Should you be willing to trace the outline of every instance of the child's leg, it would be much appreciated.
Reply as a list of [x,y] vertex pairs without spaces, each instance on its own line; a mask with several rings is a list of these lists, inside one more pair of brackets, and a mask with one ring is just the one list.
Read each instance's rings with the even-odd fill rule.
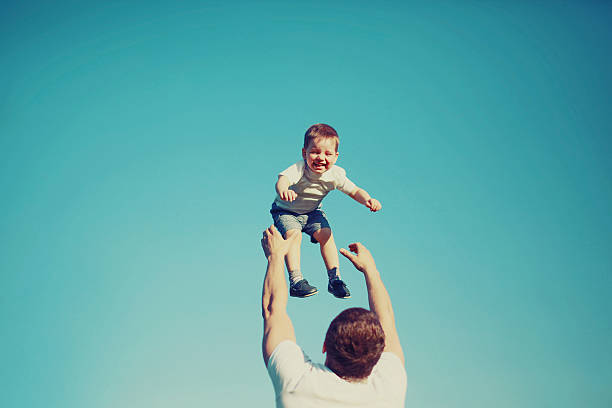
[[337,248],[335,244],[332,232],[330,228],[322,228],[313,233],[313,237],[319,242],[321,254],[324,261],[326,267],[328,271],[334,268],[338,269],[339,265],[339,260]]
[[290,295],[296,297],[304,298],[318,293],[318,289],[310,284],[304,279],[300,270],[300,255],[302,235],[302,231],[298,229],[290,229],[285,234],[285,240],[296,234],[298,234],[285,257],[285,261],[289,275],[290,285]]
[[297,229],[289,229],[285,234],[285,240],[296,234],[300,235],[296,238],[285,257],[285,261],[287,268],[288,272],[295,271],[300,271],[300,254],[302,235],[301,231]]
[[336,297],[345,299],[350,297],[350,292],[345,284],[341,279],[339,271],[339,261],[337,248],[334,241],[332,232],[330,228],[322,228],[313,233],[313,237],[320,243],[320,249],[324,262],[326,266],[329,280],[328,291]]
[[285,263],[287,267],[290,283],[290,288],[289,295],[296,297],[307,297],[318,293],[318,289],[310,284],[304,279],[300,270],[300,254],[303,224],[305,223],[304,216],[293,213],[277,208],[273,205],[271,212],[276,227],[283,235],[285,239],[298,235],[295,239],[285,257]]

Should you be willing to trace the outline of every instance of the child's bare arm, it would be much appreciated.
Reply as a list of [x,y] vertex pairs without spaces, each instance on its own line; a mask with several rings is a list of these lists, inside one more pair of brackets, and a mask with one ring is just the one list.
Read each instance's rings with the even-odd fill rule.
[[289,188],[291,184],[289,178],[283,175],[280,175],[276,184],[276,190],[282,200],[292,202],[297,198],[297,193]]
[[377,200],[371,197],[368,192],[361,188],[357,188],[353,193],[349,194],[350,197],[369,208],[373,212],[379,211],[382,207],[381,203]]

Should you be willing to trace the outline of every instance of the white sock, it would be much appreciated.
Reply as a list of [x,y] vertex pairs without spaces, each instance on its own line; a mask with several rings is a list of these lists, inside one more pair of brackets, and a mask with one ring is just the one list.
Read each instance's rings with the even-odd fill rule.
[[289,271],[289,277],[291,285],[293,285],[303,279],[302,273],[301,273],[300,269],[296,269],[298,270]]

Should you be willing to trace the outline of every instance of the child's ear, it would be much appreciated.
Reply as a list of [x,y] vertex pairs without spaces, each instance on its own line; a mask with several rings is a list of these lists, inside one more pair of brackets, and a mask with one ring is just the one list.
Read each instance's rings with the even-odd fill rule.
[[302,155],[303,159],[306,159],[306,149],[304,148],[302,148]]

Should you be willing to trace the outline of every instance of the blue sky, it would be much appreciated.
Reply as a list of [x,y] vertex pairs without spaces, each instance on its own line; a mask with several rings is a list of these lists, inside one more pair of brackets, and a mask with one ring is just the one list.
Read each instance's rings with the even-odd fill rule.
[[[330,123],[340,132],[340,164],[354,181],[382,202],[383,210],[375,215],[337,191],[323,201],[339,247],[358,240],[371,248],[393,301],[406,360],[409,385],[406,406],[443,407],[609,407],[612,402],[612,203],[611,6],[604,2],[386,2],[361,2],[87,2],[8,2],[0,14],[0,183],[0,319],[2,407],[121,407],[272,406],[274,395],[260,356],[261,322],[259,305],[265,261],[259,246],[260,233],[269,223],[276,173],[299,159],[304,129],[316,122]],[[288,302],[299,343],[315,361],[322,361],[321,346],[329,320],[346,307],[368,305],[362,278],[342,259],[340,269],[354,296],[341,302],[325,292],[325,272],[317,247],[303,240],[302,269],[309,281],[323,289],[317,296]]]

